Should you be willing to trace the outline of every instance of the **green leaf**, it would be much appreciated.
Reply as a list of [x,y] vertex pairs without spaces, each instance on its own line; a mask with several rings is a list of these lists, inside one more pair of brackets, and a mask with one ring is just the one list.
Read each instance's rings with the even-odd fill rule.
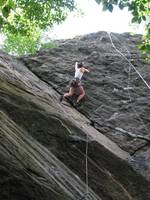
[[0,30],[2,28],[3,24],[3,19],[0,15]]
[[108,5],[108,9],[111,13],[113,10],[113,5],[111,4]]
[[109,10],[108,9],[108,5],[109,5],[106,1],[103,5],[103,11]]
[[10,7],[9,6],[5,6],[2,10],[2,13],[5,18],[7,18],[9,15],[10,11]]
[[145,8],[143,4],[142,3],[139,7],[140,11],[145,11]]
[[146,21],[146,17],[144,16],[142,16],[142,20]]
[[136,16],[132,18],[131,22],[133,23],[137,23],[138,21],[138,17]]
[[124,6],[123,2],[121,2],[119,3],[119,7],[122,11],[124,7]]
[[140,24],[142,20],[142,18],[140,17],[138,17],[138,21],[136,21]]
[[134,1],[132,1],[132,2],[128,4],[128,10],[131,11],[131,10],[135,11],[136,10],[137,12],[137,8],[136,5]]

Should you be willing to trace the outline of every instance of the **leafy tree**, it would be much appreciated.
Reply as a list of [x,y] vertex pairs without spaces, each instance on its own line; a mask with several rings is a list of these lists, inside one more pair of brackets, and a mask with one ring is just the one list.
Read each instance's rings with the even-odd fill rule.
[[20,33],[16,34],[10,34],[12,33],[8,34],[7,35],[7,39],[4,44],[3,46],[3,50],[13,55],[22,55],[30,53],[31,54],[35,53],[38,48],[39,50],[40,38],[40,34],[38,33],[33,33],[33,34],[29,36],[21,35]]
[[63,21],[66,18],[68,10],[72,11],[75,7],[74,2],[74,0],[1,0],[0,3],[0,8],[1,14],[0,21],[1,29],[8,32],[14,33],[18,33],[18,32],[23,35],[30,35],[36,28],[44,30],[47,26],[51,26],[55,23],[59,23]]
[[121,10],[122,9],[126,7],[127,7],[129,11],[130,11],[133,16],[132,21],[132,23],[139,23],[144,22],[145,24],[145,29],[146,33],[144,37],[143,35],[143,40],[141,45],[140,43],[140,48],[144,54],[147,54],[149,61],[150,59],[150,1],[148,0],[95,0],[98,4],[102,4],[103,6],[103,11],[108,10],[111,12],[113,11],[114,7],[114,6],[118,6]]
[[[9,47],[11,52],[16,51],[13,53],[18,53],[20,54],[25,53],[29,53],[27,52],[33,53],[33,49],[36,49],[38,41],[39,43],[40,34],[36,33],[42,33],[48,26],[52,28],[53,24],[60,23],[66,19],[68,11],[72,11],[75,7],[74,0],[0,0],[0,30],[7,36],[7,40],[5,44],[5,50],[9,51]],[[20,47],[15,48],[16,44],[20,45]]]

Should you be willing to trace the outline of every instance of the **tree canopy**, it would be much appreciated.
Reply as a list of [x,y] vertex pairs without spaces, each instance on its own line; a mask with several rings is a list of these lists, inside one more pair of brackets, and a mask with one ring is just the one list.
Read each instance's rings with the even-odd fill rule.
[[[69,11],[73,11],[75,8],[75,4],[74,0],[0,0],[0,29],[2,33],[4,33],[7,38],[4,48],[6,50],[15,51],[21,54],[27,52],[33,53],[33,49],[36,49],[40,37],[40,33],[48,27],[52,27],[53,24],[60,23],[65,20]],[[16,48],[17,42],[20,47]]]
[[8,32],[14,34],[20,33],[22,35],[30,35],[35,30],[39,30],[37,29],[44,30],[47,26],[51,26],[55,23],[59,23],[63,21],[66,18],[68,10],[72,11],[75,7],[74,0],[1,0],[0,3],[0,13],[1,11],[0,20],[0,27],[2,31]]

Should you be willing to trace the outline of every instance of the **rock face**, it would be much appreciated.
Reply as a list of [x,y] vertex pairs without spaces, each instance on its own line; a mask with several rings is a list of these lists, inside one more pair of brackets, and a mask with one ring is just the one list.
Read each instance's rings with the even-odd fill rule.
[[[49,50],[43,50],[36,55],[19,58],[12,57],[1,52],[0,57],[0,167],[1,180],[0,181],[0,199],[24,200],[28,199],[49,200],[78,200],[82,199],[95,200],[145,200],[150,199],[150,193],[149,174],[150,170],[149,151],[149,140],[150,136],[149,132],[150,124],[149,116],[150,112],[149,107],[149,90],[147,86],[139,76],[132,65],[137,69],[147,83],[149,83],[149,75],[150,69],[148,65],[141,57],[135,46],[140,39],[140,35],[130,36],[128,33],[120,35],[116,34],[108,35],[105,31],[69,40],[63,41],[59,41],[56,48]],[[74,73],[74,65],[75,61],[84,61],[86,65],[90,67],[91,71],[85,78],[84,82],[87,94],[83,104],[76,109],[69,104],[71,103],[60,104],[59,98],[68,88],[68,84]]]

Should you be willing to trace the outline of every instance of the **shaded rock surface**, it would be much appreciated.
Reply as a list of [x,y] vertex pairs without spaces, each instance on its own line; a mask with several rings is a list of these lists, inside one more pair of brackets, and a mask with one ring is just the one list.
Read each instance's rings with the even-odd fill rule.
[[[145,200],[150,199],[150,189],[149,182],[140,173],[148,177],[150,171],[149,166],[149,144],[147,140],[134,137],[132,136],[138,135],[149,138],[149,90],[139,78],[135,72],[131,69],[129,75],[129,63],[119,56],[113,48],[108,35],[104,32],[92,34],[70,40],[58,42],[58,47],[50,50],[43,50],[36,55],[19,59],[0,52],[0,167],[1,178],[0,185],[1,190],[0,195],[0,199],[43,199],[72,200],[76,199],[101,200]],[[73,108],[69,103],[63,104],[59,104],[59,97],[68,89],[67,85],[74,74],[74,61],[84,61],[86,65],[90,67],[92,71],[86,76],[85,85],[87,96],[85,102],[77,109]],[[132,36],[125,34],[119,35],[113,34],[114,43],[124,54],[131,55],[132,61],[137,67],[148,83],[149,79],[148,74],[150,70],[147,63],[140,57],[135,45],[140,39],[140,35]],[[130,161],[133,156],[134,160],[130,163]],[[129,93],[129,87],[131,87],[131,93]],[[133,111],[136,110],[136,116]],[[129,49],[127,50],[124,45]]]
[[136,168],[142,168],[142,172],[150,181],[150,160],[146,158],[150,150],[149,146],[150,136],[150,87],[148,88],[144,81],[150,86],[150,65],[142,58],[136,46],[140,41],[140,35],[136,35],[132,36],[128,33],[120,34],[109,34],[105,32],[100,32],[76,38],[72,40],[63,41],[59,43],[58,47],[49,51],[41,52],[37,55],[25,60],[25,62],[31,71],[38,75],[41,79],[45,81],[62,94],[68,90],[68,84],[70,80],[74,75],[74,65],[75,61],[81,61],[92,70],[90,73],[85,75],[84,80],[87,95],[83,106],[77,109],[84,114],[87,118],[91,120],[95,128],[115,142],[124,150],[130,153],[135,162]]

